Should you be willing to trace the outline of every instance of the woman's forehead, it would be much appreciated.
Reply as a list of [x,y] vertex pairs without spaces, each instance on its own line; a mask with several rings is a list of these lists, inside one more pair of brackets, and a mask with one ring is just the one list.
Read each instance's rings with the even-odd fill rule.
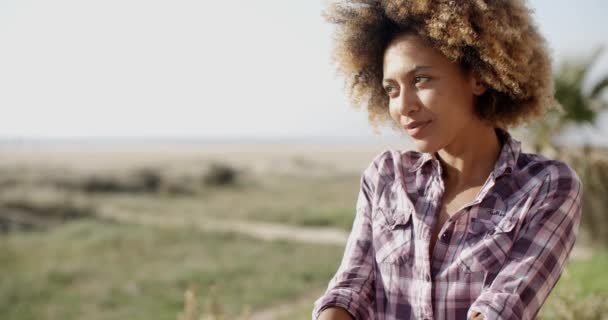
[[449,60],[438,50],[426,44],[424,41],[413,38],[401,38],[391,42],[385,52],[383,60],[383,69],[386,71],[394,69],[403,72],[417,71],[423,69],[427,69],[435,67],[441,67],[442,65],[449,64]]

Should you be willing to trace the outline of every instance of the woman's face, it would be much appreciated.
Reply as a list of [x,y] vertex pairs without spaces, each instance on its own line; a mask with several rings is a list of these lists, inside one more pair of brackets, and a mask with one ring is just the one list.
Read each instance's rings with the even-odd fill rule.
[[480,119],[474,114],[474,106],[475,96],[483,93],[486,89],[476,78],[463,72],[457,63],[453,63],[438,50],[431,47],[419,36],[412,34],[404,34],[398,36],[390,42],[384,54],[383,67],[383,86],[389,98],[389,111],[391,116],[413,139],[419,151],[433,153],[444,148],[454,142],[468,137],[466,133],[467,126],[480,123]]

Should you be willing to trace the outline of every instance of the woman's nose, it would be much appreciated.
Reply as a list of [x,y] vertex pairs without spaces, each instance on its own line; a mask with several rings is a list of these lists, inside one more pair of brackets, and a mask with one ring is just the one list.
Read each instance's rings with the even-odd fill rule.
[[401,115],[407,116],[418,109],[418,103],[415,95],[410,92],[407,90],[402,90],[399,97],[398,98],[398,110]]

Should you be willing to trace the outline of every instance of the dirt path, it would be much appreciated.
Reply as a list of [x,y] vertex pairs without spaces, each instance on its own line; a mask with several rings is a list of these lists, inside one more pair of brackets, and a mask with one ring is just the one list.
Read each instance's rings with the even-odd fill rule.
[[281,224],[234,220],[226,220],[210,219],[206,217],[192,218],[170,215],[150,215],[139,213],[134,213],[108,206],[102,206],[98,212],[98,216],[120,222],[135,223],[160,227],[174,228],[193,227],[203,230],[216,231],[236,232],[264,240],[285,240],[309,243],[339,245],[344,246],[348,236],[347,232],[336,228],[306,227],[298,227]]

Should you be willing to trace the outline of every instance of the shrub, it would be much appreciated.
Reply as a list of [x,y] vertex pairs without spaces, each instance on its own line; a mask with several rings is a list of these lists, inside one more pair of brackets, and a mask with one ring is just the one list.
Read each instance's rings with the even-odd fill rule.
[[608,156],[603,152],[596,150],[595,155],[592,149],[586,148],[582,152],[564,156],[566,161],[570,163],[581,179],[583,184],[583,211],[581,221],[581,226],[588,234],[592,243],[602,246],[608,245],[608,216],[605,209],[608,208],[608,181]]
[[235,168],[227,165],[216,163],[212,163],[209,168],[208,172],[206,174],[203,178],[204,183],[209,186],[228,186],[233,185],[236,183],[238,172]]
[[160,174],[158,170],[147,168],[137,170],[134,174],[135,185],[141,190],[139,191],[148,192],[154,192],[158,191],[160,187],[163,182],[162,176]]
[[156,192],[160,190],[163,183],[163,178],[158,170],[147,168],[142,168],[129,173],[119,175],[115,173],[113,174],[103,174],[105,175],[96,174],[88,176],[82,179],[80,186],[83,191],[92,193],[97,192],[105,193],[112,192],[131,192],[133,193]]
[[30,230],[45,229],[50,226],[75,219],[90,217],[94,215],[94,207],[89,203],[83,199],[53,190],[29,190],[25,193],[24,190],[14,190],[15,192],[3,195],[0,199],[0,231],[5,232],[13,230]]

